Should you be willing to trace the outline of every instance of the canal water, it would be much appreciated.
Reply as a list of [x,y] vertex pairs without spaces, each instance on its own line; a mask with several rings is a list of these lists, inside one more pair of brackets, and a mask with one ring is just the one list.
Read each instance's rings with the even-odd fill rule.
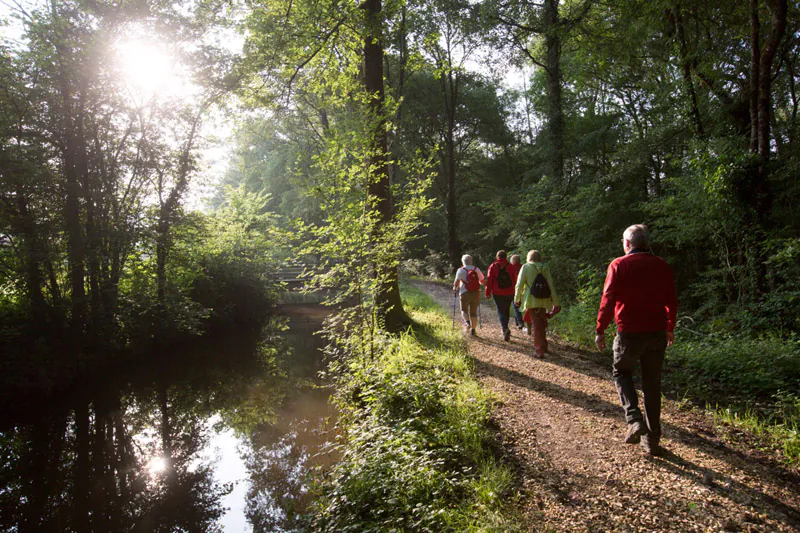
[[310,499],[308,474],[314,468],[324,468],[336,459],[332,451],[334,412],[329,402],[330,390],[318,377],[322,365],[321,340],[314,334],[321,322],[323,309],[313,306],[287,306],[288,330],[263,336],[241,335],[203,340],[112,373],[99,374],[57,399],[14,408],[16,414],[0,413],[0,531],[169,532],[173,531],[204,532],[297,531]]

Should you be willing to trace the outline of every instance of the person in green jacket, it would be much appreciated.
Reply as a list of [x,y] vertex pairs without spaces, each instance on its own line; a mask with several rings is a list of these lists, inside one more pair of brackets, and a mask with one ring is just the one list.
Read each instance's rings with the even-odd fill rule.
[[[535,356],[541,358],[548,350],[546,334],[548,319],[560,312],[561,308],[557,294],[548,265],[542,262],[541,255],[538,250],[530,250],[527,256],[527,263],[523,265],[517,279],[514,302],[522,310],[524,322],[529,325],[529,332],[533,337]],[[542,283],[536,283],[536,279],[539,274],[543,276],[550,294],[546,296],[534,296],[533,290],[535,283],[539,292]]]

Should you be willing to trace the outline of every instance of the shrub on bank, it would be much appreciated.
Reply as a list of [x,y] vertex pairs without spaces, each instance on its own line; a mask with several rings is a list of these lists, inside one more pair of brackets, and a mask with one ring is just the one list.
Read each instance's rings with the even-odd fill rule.
[[383,350],[371,358],[356,354],[349,359],[347,371],[341,378],[338,395],[344,439],[342,459],[332,468],[320,486],[313,518],[313,530],[318,531],[513,531],[519,522],[504,504],[513,488],[514,478],[509,468],[499,462],[493,452],[493,437],[488,426],[493,401],[474,379],[472,366],[460,336],[452,332],[448,322],[436,304],[426,296],[407,288],[404,297],[405,308],[420,326],[415,331],[385,340]]

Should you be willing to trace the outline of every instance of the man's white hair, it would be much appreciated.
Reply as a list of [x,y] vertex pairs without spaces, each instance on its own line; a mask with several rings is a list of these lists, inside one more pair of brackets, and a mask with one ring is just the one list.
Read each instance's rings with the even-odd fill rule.
[[461,259],[463,266],[471,266],[472,264],[472,256],[468,255],[469,254],[464,254]]
[[642,224],[636,224],[628,227],[623,234],[624,239],[629,241],[633,248],[648,248],[650,243],[648,228]]

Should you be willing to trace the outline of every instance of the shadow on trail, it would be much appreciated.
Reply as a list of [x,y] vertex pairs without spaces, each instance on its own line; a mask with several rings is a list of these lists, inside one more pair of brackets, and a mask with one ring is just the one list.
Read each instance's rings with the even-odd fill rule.
[[[756,527],[764,526],[760,523],[758,504],[769,508],[770,512],[781,515],[781,520],[793,527],[800,529],[800,509],[787,504],[773,496],[723,475],[710,468],[700,466],[668,450],[664,457],[646,459],[655,465],[689,481],[698,487],[712,491],[729,500],[753,509],[754,516],[743,519]],[[560,342],[543,361],[532,359],[532,338],[512,329],[512,342],[506,342],[493,338],[500,332],[494,316],[486,312],[495,308],[482,301],[485,322],[474,342],[500,350],[520,354],[522,365],[527,361],[554,365],[590,377],[605,380],[613,391],[610,358],[572,347],[566,347]],[[541,394],[617,422],[624,422],[621,407],[600,397],[530,376],[522,372],[473,358],[477,372]],[[724,444],[674,424],[663,423],[665,435],[675,441],[695,449],[738,470],[755,479],[771,476],[782,481],[788,486],[800,487],[800,475],[770,461],[761,461]],[[568,477],[553,467],[545,454],[540,454],[543,463],[530,474],[545,481],[545,488],[550,496],[565,504],[580,505],[580,496],[573,489],[578,486],[571,477],[583,475],[575,472]],[[422,282],[427,288],[444,294],[448,289],[432,283]],[[605,438],[619,438],[619,435],[609,435]],[[638,449],[620,453],[637,453]]]
[[[544,361],[563,367],[572,371],[589,377],[607,380],[611,380],[611,362],[610,358],[570,347],[568,352],[563,349],[563,344],[550,340],[548,353]],[[522,333],[512,334],[511,341],[509,342],[495,340],[480,334],[475,338],[476,342],[510,352],[518,353],[530,359],[534,351],[532,337]]]
[[618,422],[620,418],[620,407],[604,400],[600,397],[564,387],[548,381],[538,379],[523,373],[477,359],[473,357],[474,363],[478,372],[502,380],[519,387],[523,387],[533,391],[541,393],[552,398],[592,412],[599,413]]
[[[613,408],[603,411],[608,413],[617,421],[623,421],[621,408],[618,404],[605,401],[598,397],[563,387],[547,381],[540,381],[524,373],[476,360],[476,365],[490,365],[498,370],[486,373],[521,386],[520,380],[532,380],[539,381],[541,385],[534,387],[523,385],[532,390],[538,391],[557,399],[562,399],[579,407],[592,411],[591,405],[596,401],[587,399],[591,398]],[[534,359],[526,352],[511,347],[506,343],[481,338],[477,341],[493,346],[525,355],[532,361],[556,365],[577,373],[607,381],[611,391],[614,387],[610,370],[606,371],[598,365],[602,364],[588,359],[561,355],[560,350],[550,353],[542,360]],[[688,431],[682,427],[664,423],[664,428],[671,429],[675,439],[697,448],[701,447],[725,450],[746,463],[752,463],[754,458],[714,440],[708,439],[694,432]],[[762,460],[759,464],[780,474],[782,478],[800,484],[800,475],[786,469],[770,460]],[[640,401],[642,397],[639,372],[635,372],[634,377]],[[568,401],[569,393],[586,397]],[[517,381],[506,379],[510,374],[515,374]],[[551,389],[552,395],[547,392],[547,388]],[[663,394],[670,394],[665,389]],[[499,375],[504,373],[506,377]]]
[[[554,383],[536,378],[523,373],[477,359],[472,357],[478,372],[507,382],[518,387],[522,387],[617,422],[623,420],[620,406],[609,402],[597,396],[561,386]],[[703,452],[738,469],[745,471],[757,478],[761,475],[746,466],[752,463],[752,458],[719,442],[715,442],[674,424],[662,423],[663,429],[666,436]],[[745,493],[781,510],[785,514],[800,523],[800,511],[781,502],[775,498],[742,484],[733,482],[736,491],[725,495],[730,496],[736,493]],[[678,473],[690,479],[698,478],[696,474],[689,475],[691,471],[700,472],[699,480],[703,480],[706,473],[718,478],[712,470],[699,467],[671,453],[666,457],[672,461],[653,459],[658,464],[671,469],[678,465],[683,466]],[[800,475],[778,467],[770,466],[771,473],[778,475],[788,483],[800,486]]]
[[800,528],[800,510],[790,506],[770,495],[727,477],[721,475],[712,469],[700,466],[668,450],[664,456],[649,458],[655,464],[691,481],[698,485],[702,485],[710,490],[735,502],[753,507],[752,502],[757,500],[784,515],[784,520],[793,527]]

